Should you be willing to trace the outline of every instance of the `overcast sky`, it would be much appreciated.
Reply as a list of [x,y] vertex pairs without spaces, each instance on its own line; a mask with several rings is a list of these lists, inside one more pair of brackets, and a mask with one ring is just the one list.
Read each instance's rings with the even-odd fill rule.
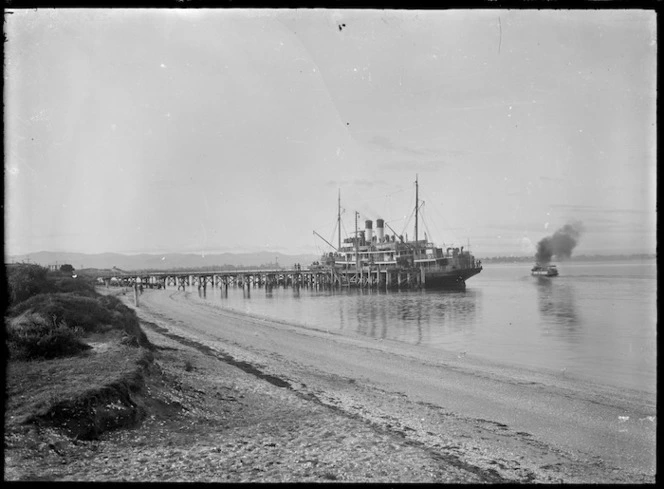
[[337,195],[341,191],[343,237],[354,232],[354,211],[360,212],[360,228],[366,219],[383,218],[396,231],[412,237],[416,174],[423,202],[420,230],[440,245],[470,245],[477,256],[532,253],[536,242],[571,221],[581,221],[585,229],[575,253],[655,253],[656,243],[656,13],[637,10],[470,10],[466,11],[312,10],[15,10],[5,17],[5,254],[16,255],[39,251],[148,253],[277,251],[291,253],[331,251],[313,230],[336,244]]

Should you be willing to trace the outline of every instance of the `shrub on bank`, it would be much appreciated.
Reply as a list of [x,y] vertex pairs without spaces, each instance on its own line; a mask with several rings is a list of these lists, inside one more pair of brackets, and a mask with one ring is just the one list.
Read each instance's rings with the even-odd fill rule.
[[70,292],[89,297],[94,297],[98,295],[94,288],[93,280],[89,277],[81,276],[74,277],[61,271],[49,271],[45,268],[34,264],[12,264],[6,266],[6,274],[10,305],[14,306],[39,294],[55,292]]
[[76,278],[60,273],[49,273],[47,276],[49,292],[74,293],[88,297],[97,297],[98,293],[95,290],[93,281],[89,277],[77,276]]
[[74,355],[92,348],[80,340],[80,330],[71,328],[63,321],[57,321],[54,317],[51,321],[38,314],[28,314],[9,322],[6,327],[6,341],[9,357],[13,360],[24,360],[49,359]]
[[119,329],[125,333],[124,343],[148,348],[152,347],[140,326],[136,312],[123,304],[117,297],[101,295],[95,290],[93,280],[89,277],[73,276],[59,271],[51,272],[38,265],[18,264],[6,266],[10,307],[6,314],[7,348],[12,359],[53,358],[72,355],[84,350],[88,346],[80,340],[82,334],[103,333],[112,329]]
[[36,295],[10,309],[9,313],[10,317],[15,317],[29,311],[36,313],[48,318],[52,318],[58,322],[64,322],[72,328],[79,328],[88,333],[97,332],[106,329],[110,326],[120,326],[121,318],[116,318],[111,311],[106,309],[94,298],[82,296],[72,293],[50,293]]
[[118,324],[122,325],[122,328],[128,335],[137,339],[140,346],[147,347],[151,346],[144,331],[140,327],[139,321],[135,311],[124,304],[116,296],[106,295],[98,296],[98,300],[102,307],[111,311]]
[[34,264],[13,264],[5,266],[9,296],[8,298],[11,305],[17,304],[37,294],[48,292],[50,287],[47,279],[48,269]]
[[71,292],[63,293],[39,294],[28,299],[10,309],[9,316],[16,317],[29,311],[54,320],[58,323],[64,323],[72,328],[78,328],[87,333],[102,332],[112,329],[121,329],[129,336],[136,337],[140,345],[145,346],[149,345],[147,337],[140,327],[138,318],[133,310],[126,306],[116,297],[110,296],[87,297]]

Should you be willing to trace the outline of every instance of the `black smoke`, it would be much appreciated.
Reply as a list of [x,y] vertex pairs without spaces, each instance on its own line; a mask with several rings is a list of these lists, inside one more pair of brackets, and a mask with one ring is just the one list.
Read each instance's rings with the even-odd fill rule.
[[535,258],[537,263],[541,265],[545,265],[551,262],[554,255],[558,260],[562,260],[570,258],[573,250],[576,246],[583,230],[583,224],[579,221],[567,224],[555,232],[552,236],[548,236],[539,241]]

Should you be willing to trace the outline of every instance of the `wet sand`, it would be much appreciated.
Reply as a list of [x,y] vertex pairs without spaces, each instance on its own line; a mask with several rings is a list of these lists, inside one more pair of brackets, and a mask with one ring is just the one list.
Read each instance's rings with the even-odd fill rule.
[[482,471],[495,471],[506,481],[619,482],[653,482],[656,471],[656,399],[651,395],[584,383],[556,372],[516,369],[489,363],[468,355],[460,357],[402,343],[347,336],[308,329],[268,318],[255,317],[227,310],[200,299],[196,293],[155,290],[145,292],[140,298],[139,316],[173,333],[200,343],[252,366],[263,375],[283,382],[293,390],[315,397],[322,403],[366,420],[387,430],[398,428],[414,441],[436,449]]

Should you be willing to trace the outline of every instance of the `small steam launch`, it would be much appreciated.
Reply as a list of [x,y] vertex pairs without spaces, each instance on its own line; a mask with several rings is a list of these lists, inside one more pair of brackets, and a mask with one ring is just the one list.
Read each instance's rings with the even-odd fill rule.
[[584,227],[580,221],[567,224],[555,232],[553,235],[545,237],[538,242],[535,258],[536,262],[534,267],[531,270],[531,275],[552,277],[559,275],[556,265],[550,263],[554,256],[560,260],[564,260],[570,258],[573,250],[576,246]]

